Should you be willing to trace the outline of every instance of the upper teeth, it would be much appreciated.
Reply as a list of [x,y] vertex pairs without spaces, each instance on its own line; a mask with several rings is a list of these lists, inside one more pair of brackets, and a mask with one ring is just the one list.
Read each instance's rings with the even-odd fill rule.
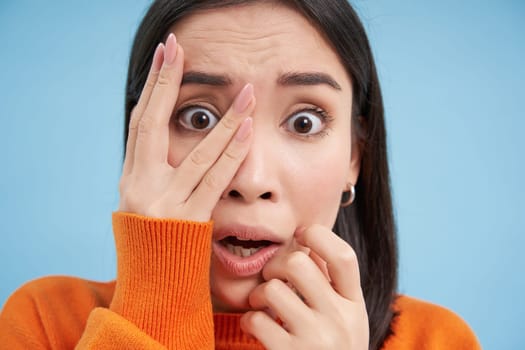
[[231,253],[241,257],[248,257],[254,254],[259,251],[263,247],[253,248],[244,248],[240,246],[235,246],[231,244],[226,244],[226,247]]

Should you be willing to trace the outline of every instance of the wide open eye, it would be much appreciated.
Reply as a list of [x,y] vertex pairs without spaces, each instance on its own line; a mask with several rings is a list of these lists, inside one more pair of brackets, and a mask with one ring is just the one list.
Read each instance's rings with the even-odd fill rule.
[[184,109],[178,113],[178,122],[185,128],[191,131],[205,131],[211,129],[218,123],[219,119],[215,114],[206,108],[199,106],[191,106]]
[[309,109],[302,110],[294,114],[288,118],[285,122],[286,129],[290,132],[301,135],[308,136],[312,135],[316,135],[320,133],[324,130],[325,126],[325,121],[326,117],[324,111],[317,108]]

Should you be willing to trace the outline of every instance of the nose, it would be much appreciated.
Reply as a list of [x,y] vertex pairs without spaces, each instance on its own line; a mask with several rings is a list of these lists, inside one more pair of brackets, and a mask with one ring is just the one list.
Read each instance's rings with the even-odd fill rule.
[[280,188],[278,178],[278,168],[279,160],[277,147],[268,140],[268,134],[264,135],[264,131],[260,130],[254,125],[252,143],[248,153],[229,186],[224,193],[224,198],[247,203],[253,203],[258,201],[273,202],[277,202],[280,197]]

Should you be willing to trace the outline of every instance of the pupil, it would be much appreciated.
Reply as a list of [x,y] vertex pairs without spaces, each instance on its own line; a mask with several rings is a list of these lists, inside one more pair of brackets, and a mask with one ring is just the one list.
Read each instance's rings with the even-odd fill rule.
[[197,129],[203,129],[207,127],[209,125],[210,121],[208,116],[203,112],[197,112],[192,115],[191,122],[193,124],[191,125]]
[[310,119],[306,117],[300,117],[296,119],[294,123],[294,128],[300,133],[305,133],[309,132],[312,128],[312,123]]

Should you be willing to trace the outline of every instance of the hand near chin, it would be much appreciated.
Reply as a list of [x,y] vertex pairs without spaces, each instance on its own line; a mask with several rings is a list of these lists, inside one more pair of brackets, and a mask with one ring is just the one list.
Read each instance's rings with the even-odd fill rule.
[[215,206],[248,152],[251,138],[252,122],[248,117],[255,105],[252,85],[246,85],[236,98],[231,107],[220,121],[177,167],[168,164],[168,158],[170,139],[169,126],[171,117],[178,98],[182,78],[184,58],[183,49],[177,44],[174,35],[169,35],[165,47],[161,44],[156,50],[147,80],[138,102],[131,114],[125,160],[120,185],[121,200],[118,210],[153,217],[175,218],[196,221],[208,221]]
[[[268,349],[368,349],[369,337],[369,329],[368,318],[360,281],[358,262],[355,252],[345,241],[323,226],[315,225],[295,235],[298,243],[310,249],[309,255],[301,250],[273,258],[263,269],[263,276],[266,281],[254,289],[249,297],[250,304],[256,311],[249,311],[241,318],[241,328],[258,339]],[[271,317],[270,314],[276,315],[280,322]]]

